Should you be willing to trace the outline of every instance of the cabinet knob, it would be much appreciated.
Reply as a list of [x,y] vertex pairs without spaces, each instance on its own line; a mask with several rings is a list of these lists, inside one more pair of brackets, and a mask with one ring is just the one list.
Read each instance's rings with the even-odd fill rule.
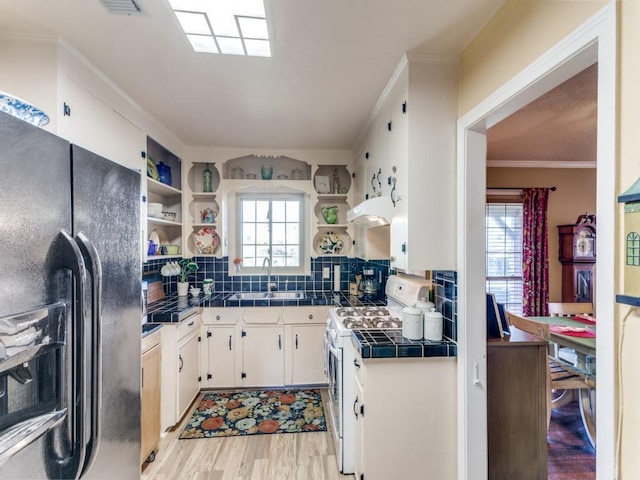
[[216,315],[216,319],[218,322],[221,318],[220,315]]
[[308,318],[311,319],[313,319],[313,314],[309,314]]

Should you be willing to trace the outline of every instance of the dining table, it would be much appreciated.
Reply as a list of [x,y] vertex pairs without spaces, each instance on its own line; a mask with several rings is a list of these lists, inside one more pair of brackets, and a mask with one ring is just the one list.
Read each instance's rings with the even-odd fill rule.
[[[576,361],[571,367],[580,373],[595,386],[596,374],[596,326],[595,322],[586,323],[580,320],[576,320],[571,317],[547,316],[532,316],[527,319],[550,325],[550,335],[549,342],[558,346],[574,349],[576,356]],[[581,389],[578,394],[579,405],[584,426],[591,445],[595,448],[595,387],[590,389]],[[553,400],[553,408],[559,408],[573,399],[566,390],[560,397]],[[573,331],[561,327],[572,327]]]

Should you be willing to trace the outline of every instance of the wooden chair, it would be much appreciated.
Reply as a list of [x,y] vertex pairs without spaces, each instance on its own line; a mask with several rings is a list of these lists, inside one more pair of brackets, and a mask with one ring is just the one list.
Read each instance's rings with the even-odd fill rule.
[[[590,441],[595,447],[595,421],[591,399],[590,390],[595,388],[595,380],[587,377],[581,372],[553,356],[549,354],[548,359],[547,392],[547,426],[549,425],[552,409],[557,408],[567,403],[565,396],[566,392],[578,391],[580,396],[581,412]],[[541,337],[551,342],[550,328],[548,324],[538,322],[511,313],[506,311],[509,324],[516,328]],[[554,401],[551,394],[555,390],[564,390],[562,397],[564,401],[559,398]]]
[[582,314],[593,315],[594,311],[592,303],[582,302],[584,303],[548,303],[548,308],[550,316],[572,316]]

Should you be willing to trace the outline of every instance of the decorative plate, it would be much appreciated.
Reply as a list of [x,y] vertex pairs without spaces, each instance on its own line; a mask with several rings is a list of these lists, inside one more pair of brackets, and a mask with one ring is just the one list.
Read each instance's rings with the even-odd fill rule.
[[343,249],[344,243],[338,235],[330,233],[322,236],[319,240],[318,247],[321,252],[325,254],[339,254]]
[[202,227],[199,231],[195,233],[195,245],[198,250],[200,254],[213,254],[217,248],[220,242],[220,238],[216,231],[215,227]]
[[0,111],[4,112],[38,127],[48,124],[50,120],[47,114],[30,104],[18,98],[3,92],[0,92]]
[[147,158],[147,176],[157,181],[159,181],[159,174],[156,166],[150,158]]

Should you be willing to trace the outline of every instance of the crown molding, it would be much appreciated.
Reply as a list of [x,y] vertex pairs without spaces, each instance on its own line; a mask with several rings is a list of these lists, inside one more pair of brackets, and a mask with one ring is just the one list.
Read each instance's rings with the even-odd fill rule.
[[423,54],[407,54],[405,56],[409,63],[436,64],[459,64],[459,59],[457,55],[445,55]]
[[60,37],[54,35],[46,34],[34,33],[12,32],[0,32],[0,38],[2,39],[24,41],[32,41],[52,43],[58,44],[60,41]]
[[500,168],[556,168],[561,169],[582,168],[580,169],[596,168],[596,161],[565,161],[543,160],[487,160],[487,167]]

